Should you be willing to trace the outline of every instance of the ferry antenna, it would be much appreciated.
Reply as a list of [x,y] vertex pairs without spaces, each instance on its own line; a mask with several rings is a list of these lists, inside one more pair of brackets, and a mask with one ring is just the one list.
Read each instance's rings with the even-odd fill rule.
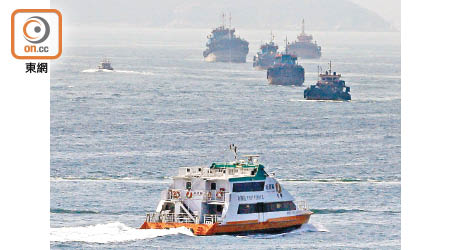
[[304,27],[304,17],[302,20],[302,34],[305,34]]
[[287,39],[287,35],[286,34],[285,45],[285,53],[288,54],[288,49],[287,45],[288,45]]
[[222,14],[222,26],[225,27],[225,20],[226,16],[224,11]]

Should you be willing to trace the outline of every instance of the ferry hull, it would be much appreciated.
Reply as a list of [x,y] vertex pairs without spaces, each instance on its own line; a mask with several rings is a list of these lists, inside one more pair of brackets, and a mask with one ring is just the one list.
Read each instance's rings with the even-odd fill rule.
[[300,227],[304,224],[308,223],[310,217],[312,213],[308,213],[308,214],[270,219],[264,222],[259,222],[256,220],[229,222],[226,224],[222,225],[218,223],[210,224],[179,223],[146,222],[139,229],[164,229],[180,227],[185,227],[191,229],[195,235],[202,236],[221,234],[253,233],[262,232],[273,232],[282,231],[287,229]]

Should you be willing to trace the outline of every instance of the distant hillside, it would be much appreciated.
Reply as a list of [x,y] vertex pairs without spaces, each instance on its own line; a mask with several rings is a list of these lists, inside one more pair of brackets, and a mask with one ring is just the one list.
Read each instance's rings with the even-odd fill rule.
[[301,17],[306,19],[307,30],[385,31],[392,30],[392,25],[376,14],[347,0],[265,0],[253,1],[231,0],[166,0],[162,1],[142,0],[133,0],[129,1],[119,0],[51,0],[51,7],[61,9],[66,25],[127,25],[152,27],[197,28],[211,28],[221,23],[221,12],[231,13],[233,26],[240,28],[272,29],[299,29]]

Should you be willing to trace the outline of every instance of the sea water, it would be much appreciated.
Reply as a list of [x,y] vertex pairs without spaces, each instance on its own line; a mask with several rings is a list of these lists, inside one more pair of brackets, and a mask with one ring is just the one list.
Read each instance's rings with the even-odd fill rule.
[[[253,71],[251,61],[262,40],[268,40],[269,31],[237,30],[239,34],[250,42],[250,51],[245,64],[209,63],[203,61],[202,55],[208,30],[121,29],[92,27],[66,29],[63,56],[51,64],[51,166],[50,243],[52,248],[152,248],[255,249],[292,248],[315,249],[348,249],[355,248],[400,249],[400,123],[400,72],[400,33],[314,32],[314,37],[322,47],[323,55],[321,59],[299,60],[306,72],[305,86],[268,86],[265,71]],[[148,212],[155,209],[162,190],[169,185],[179,166],[204,165],[234,159],[227,146],[232,143],[237,144],[239,154],[259,154],[267,172],[275,172],[283,187],[299,200],[307,200],[313,213],[309,223],[299,229],[280,234],[234,235],[196,237],[186,228],[163,230],[138,230]],[[305,87],[317,81],[318,64],[325,72],[331,59],[333,68],[351,88],[352,102],[307,101],[302,97]],[[114,72],[97,72],[96,67],[103,57],[111,58]],[[295,39],[296,31],[274,31],[281,49],[285,34],[291,40]]]

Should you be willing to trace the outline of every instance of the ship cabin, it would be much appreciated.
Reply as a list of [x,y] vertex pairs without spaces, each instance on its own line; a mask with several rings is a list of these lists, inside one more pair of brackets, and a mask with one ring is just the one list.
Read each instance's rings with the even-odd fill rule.
[[111,61],[108,59],[104,58],[100,63],[98,66],[98,69],[102,69],[113,70],[112,66],[111,65]]
[[[235,221],[243,221],[251,219],[261,221],[276,216],[301,212],[299,208],[305,208],[306,203],[302,204],[294,204],[294,198],[286,191],[281,189],[273,174],[269,175],[265,171],[263,165],[258,162],[258,155],[247,155],[247,160],[238,160],[227,163],[214,163],[208,167],[180,167],[177,176],[173,176],[173,182],[168,189],[162,191],[161,200],[156,208],[156,212],[147,214],[147,222],[208,224],[219,223],[224,224]],[[266,212],[277,212],[269,215]]]
[[220,26],[212,31],[212,36],[211,34],[209,35],[208,36],[209,39],[219,39],[223,37],[230,37],[228,38],[234,37],[235,29],[228,28],[224,26]]
[[305,32],[304,18],[303,20],[302,18],[302,30],[301,34],[300,34],[297,36],[298,42],[303,43],[311,43],[311,42],[313,39],[312,35],[307,35]]
[[295,55],[284,53],[283,54],[279,54],[275,57],[275,61],[274,64],[288,64],[295,65],[297,61],[297,56]]
[[277,44],[276,46],[273,42],[269,42],[271,43],[268,43],[261,45],[260,50],[261,48],[261,53],[264,54],[269,54],[267,53],[273,54],[277,53],[278,48]]
[[308,35],[303,33],[299,35],[298,34],[297,38],[299,42],[304,43],[311,43],[313,39],[312,35]]
[[332,86],[338,88],[344,88],[346,92],[347,91],[350,91],[350,87],[346,87],[345,85],[345,81],[341,80],[340,81],[341,75],[342,74],[336,74],[336,72],[333,72],[331,75],[331,71],[326,71],[325,74],[319,74],[319,76],[320,80],[317,83],[318,86]]

